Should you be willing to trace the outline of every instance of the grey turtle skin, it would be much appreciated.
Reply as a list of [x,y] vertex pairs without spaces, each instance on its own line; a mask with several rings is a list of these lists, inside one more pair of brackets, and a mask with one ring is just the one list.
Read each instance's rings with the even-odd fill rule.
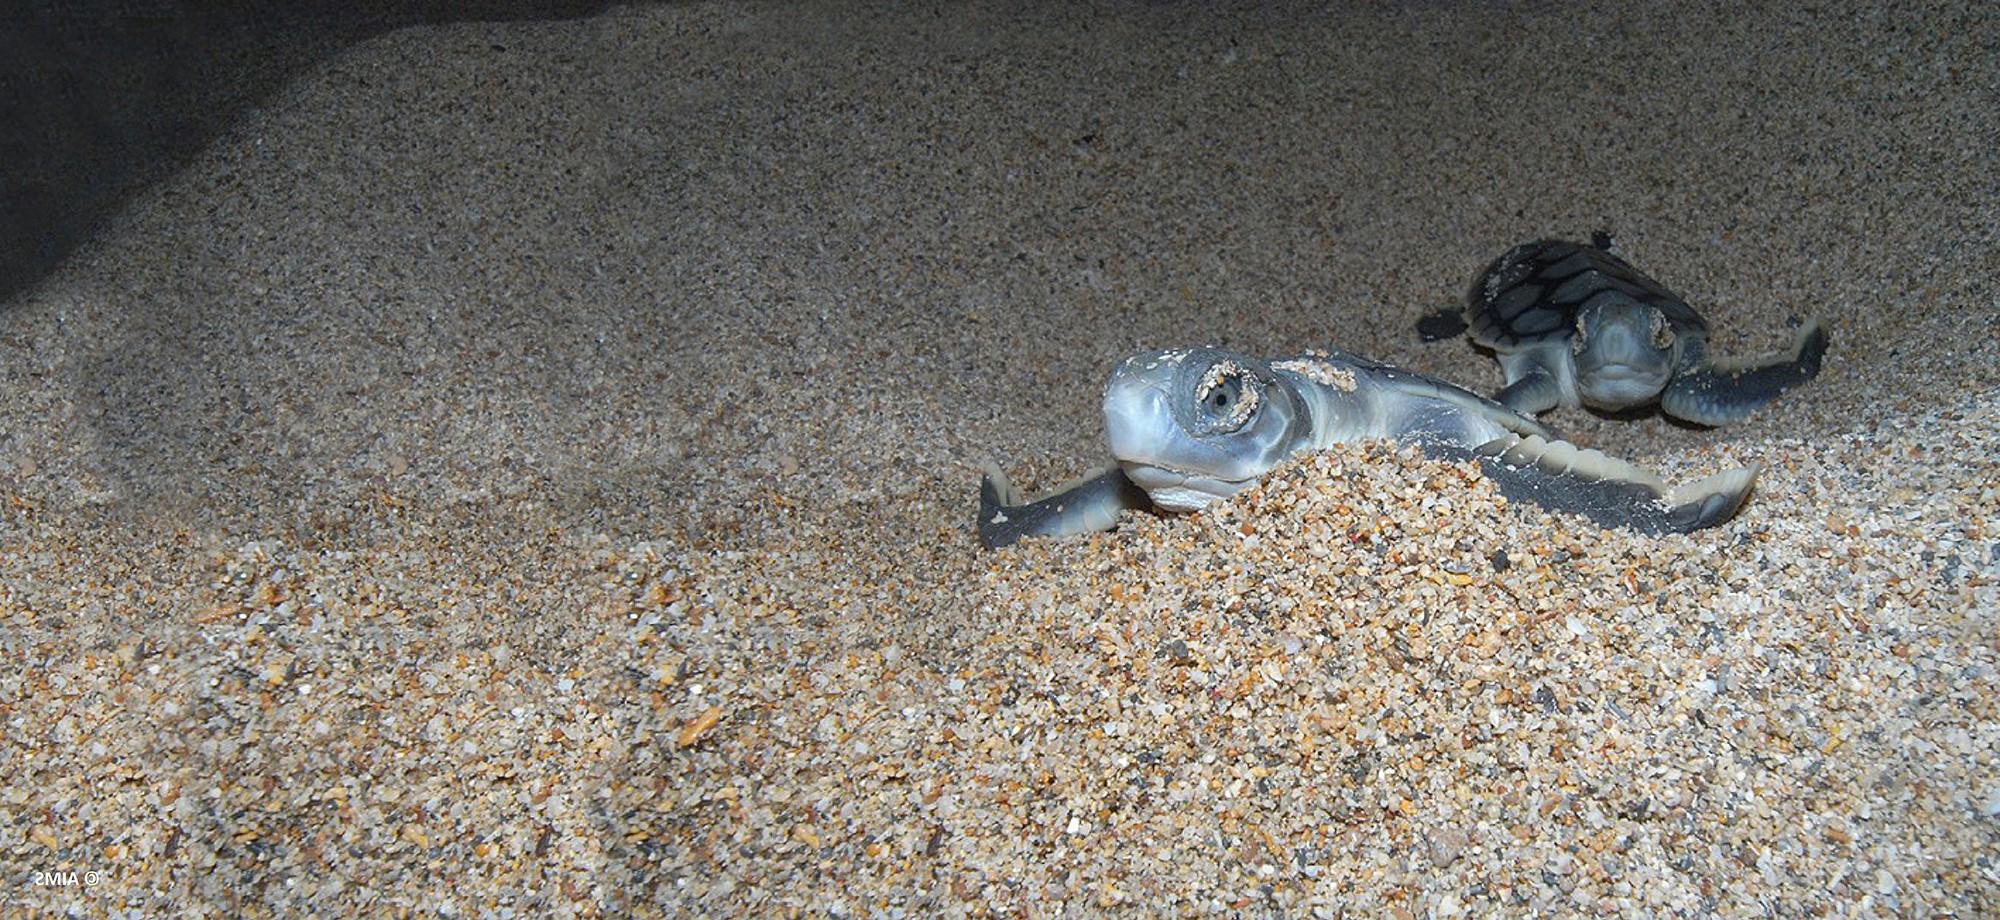
[[1708,326],[1681,298],[1614,255],[1596,246],[1548,239],[1517,245],[1493,261],[1474,281],[1463,313],[1473,340],[1497,353],[1507,384],[1494,398],[1512,409],[1527,414],[1583,406],[1615,412],[1658,403],[1665,414],[1693,423],[1715,427],[1736,422],[1817,374],[1829,337],[1816,317],[1801,327],[1788,355],[1746,362],[1714,360],[1707,352]]
[[1717,525],[1735,515],[1755,481],[1756,468],[1740,468],[1675,488],[1629,464],[1555,439],[1537,422],[1473,393],[1429,377],[1337,352],[1266,362],[1209,347],[1135,353],[1114,369],[1103,402],[1109,447],[1119,466],[1066,485],[1045,498],[1026,503],[996,466],[986,465],[977,530],[985,547],[1001,547],[1027,536],[1058,536],[1110,529],[1127,508],[1190,512],[1240,491],[1293,454],[1380,438],[1419,445],[1427,455],[1448,459],[1475,459],[1506,496],[1647,534],[1686,532]]

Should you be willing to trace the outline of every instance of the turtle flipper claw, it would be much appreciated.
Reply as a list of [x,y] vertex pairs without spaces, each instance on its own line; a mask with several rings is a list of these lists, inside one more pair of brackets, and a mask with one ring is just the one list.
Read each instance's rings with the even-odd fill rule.
[[1690,370],[1676,378],[1663,393],[1661,407],[1670,416],[1703,425],[1718,426],[1739,422],[1790,389],[1813,379],[1818,374],[1829,339],[1824,325],[1816,316],[1803,325],[1788,357],[1751,364],[1714,362]]

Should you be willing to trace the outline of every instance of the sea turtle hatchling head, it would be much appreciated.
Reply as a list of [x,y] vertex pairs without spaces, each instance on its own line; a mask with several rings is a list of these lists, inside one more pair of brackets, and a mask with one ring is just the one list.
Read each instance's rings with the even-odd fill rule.
[[1616,412],[1659,403],[1666,414],[1706,426],[1738,421],[1816,374],[1829,339],[1817,319],[1805,323],[1787,355],[1754,362],[1718,362],[1707,355],[1708,328],[1702,317],[1674,293],[1599,246],[1540,239],[1508,249],[1475,278],[1463,313],[1474,341],[1496,352],[1507,382],[1495,399],[1520,412],[1533,413],[1582,406]]
[[1660,307],[1649,305],[1619,292],[1578,309],[1570,336],[1569,345],[1579,397],[1585,405],[1610,410],[1620,410],[1653,402],[1670,382],[1683,346],[1675,324]]
[[1261,361],[1206,347],[1134,355],[1119,365],[1107,382],[1103,403],[1107,442],[1128,477],[1148,493],[1154,505],[1169,511],[1192,511],[1241,490],[1300,448],[1310,435],[1310,413],[1297,389],[1283,385],[1272,368]]

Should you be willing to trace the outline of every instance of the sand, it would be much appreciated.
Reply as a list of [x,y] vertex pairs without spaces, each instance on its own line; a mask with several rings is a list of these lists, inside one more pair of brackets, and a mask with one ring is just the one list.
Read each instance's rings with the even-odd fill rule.
[[[808,9],[715,2],[617,10],[589,21],[407,28],[305,71],[0,315],[0,849],[8,913],[93,916],[1209,913],[1434,916],[1495,913],[1979,915],[2000,899],[2000,413],[2000,158],[1993,153],[1999,20],[1977,2],[1904,10],[1624,4],[1596,11],[1438,4],[1268,11],[1186,5]],[[1079,540],[977,550],[973,464],[990,455],[1033,491],[1101,463],[1098,387],[1128,350],[1205,342],[1272,357],[1331,345],[1490,390],[1499,368],[1463,342],[1422,343],[1412,328],[1511,243],[1596,231],[1707,314],[1722,352],[1774,350],[1805,315],[1825,316],[1834,338],[1820,379],[1726,431],[1553,413],[1566,435],[1679,479],[1758,462],[1760,488],[1737,521],[1697,535],[1645,539],[1505,502],[1472,470],[1369,447],[1304,460],[1220,508]]]

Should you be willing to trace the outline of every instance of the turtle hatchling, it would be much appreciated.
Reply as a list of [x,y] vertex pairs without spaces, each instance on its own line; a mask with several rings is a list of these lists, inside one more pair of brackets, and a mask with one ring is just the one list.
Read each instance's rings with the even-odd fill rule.
[[1378,439],[1418,445],[1428,457],[1475,460],[1506,496],[1648,534],[1691,531],[1724,523],[1741,507],[1756,477],[1756,467],[1739,468],[1675,487],[1628,463],[1555,439],[1540,424],[1499,404],[1442,381],[1337,351],[1268,362],[1211,348],[1199,347],[1134,353],[1112,372],[1102,398],[1107,440],[1118,466],[1071,483],[1045,498],[1024,503],[1001,470],[987,463],[981,488],[978,533],[985,547],[1000,547],[1026,536],[1056,536],[1111,529],[1123,510],[1150,507],[1164,511],[1189,512],[1236,493],[1291,456],[1340,444]]
[[1534,415],[1553,408],[1582,406],[1614,412],[1658,403],[1667,416],[1715,427],[1740,421],[1781,394],[1817,376],[1829,337],[1817,317],[1805,322],[1787,356],[1748,361],[1715,360],[1707,353],[1708,325],[1683,299],[1599,246],[1547,239],[1514,246],[1495,260],[1473,281],[1464,314],[1473,341],[1496,352],[1507,382],[1495,399],[1516,411]]

